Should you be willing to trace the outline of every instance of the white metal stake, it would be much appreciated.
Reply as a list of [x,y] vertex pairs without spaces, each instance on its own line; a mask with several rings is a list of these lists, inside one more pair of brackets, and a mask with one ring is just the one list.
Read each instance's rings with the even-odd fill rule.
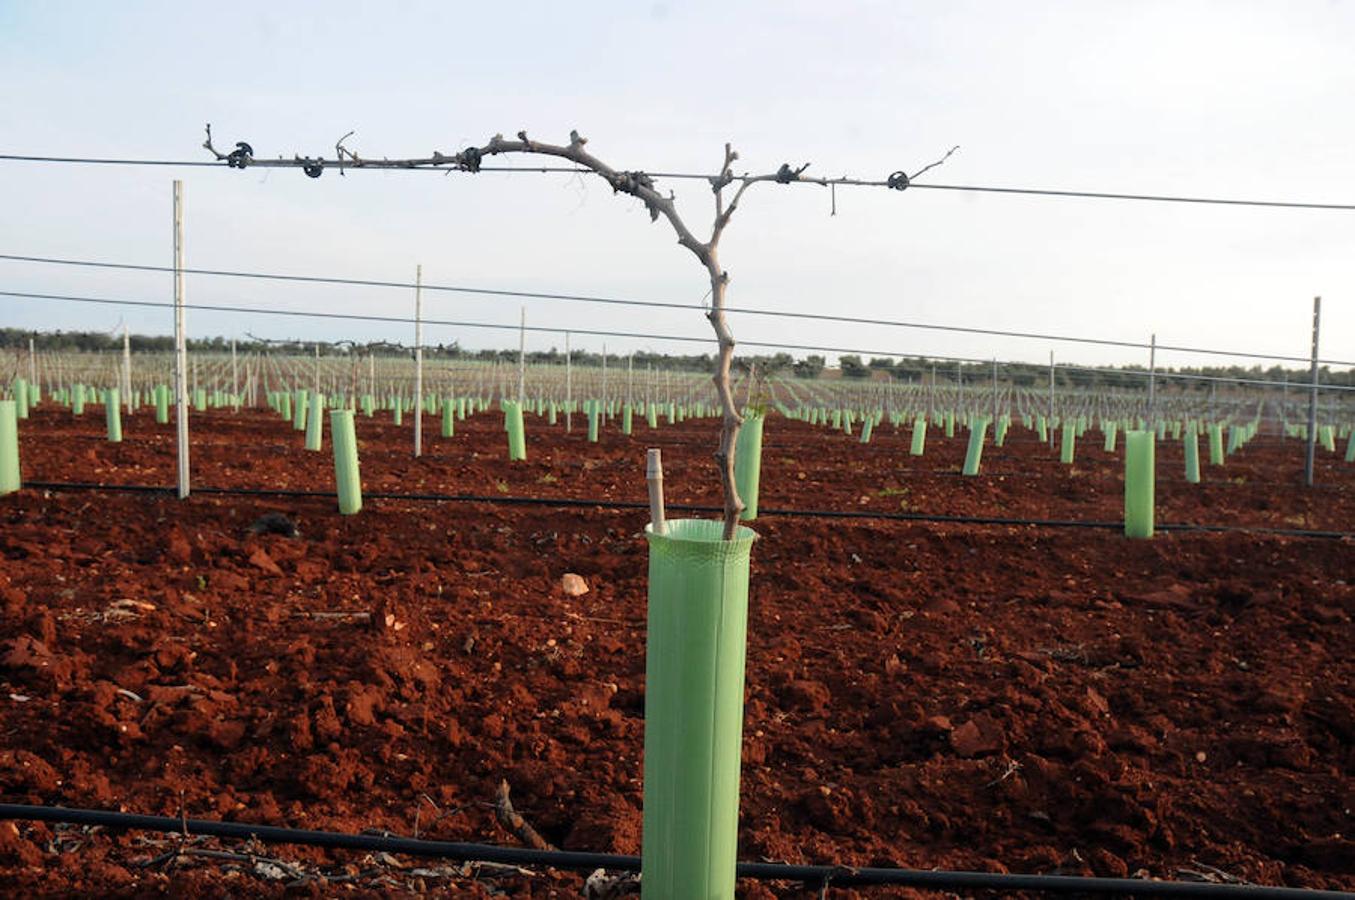
[[1050,353],[1049,374],[1049,410],[1047,426],[1047,440],[1048,446],[1052,448],[1054,444],[1054,432],[1055,384],[1054,353],[1051,349]]
[[566,427],[567,433],[572,433],[572,416],[571,412],[572,394],[572,370],[570,340],[570,333],[566,330],[565,337],[566,395],[565,399]]
[[239,397],[241,393],[239,385],[238,374],[238,366],[236,340],[233,338],[231,341],[231,394],[233,407],[238,413],[239,407]]
[[34,338],[30,337],[29,342],[29,361],[30,383],[37,384],[37,370],[35,350],[35,343]]
[[177,461],[177,495],[181,500],[190,494],[190,480],[189,437],[187,407],[187,369],[185,323],[183,221],[183,186],[181,180],[173,180],[174,271],[175,337],[175,365],[174,370],[176,417]]
[[992,379],[993,401],[992,418],[994,431],[994,435],[996,435],[997,422],[999,417],[999,401],[998,378],[998,363],[995,357],[992,362]]
[[633,379],[633,353],[627,356],[627,377],[626,402],[629,407],[632,403],[633,397],[632,395]]
[[415,341],[414,356],[415,360],[414,437],[414,457],[421,457],[422,448],[423,376],[422,317],[421,289],[422,277],[421,264],[416,266],[415,301]]
[[602,409],[600,413],[601,420],[604,425],[606,424],[607,396],[607,357],[606,344],[602,345],[601,389],[601,397]]
[[133,411],[131,385],[131,364],[129,331],[128,326],[124,324],[123,357],[123,370],[121,374],[121,385],[126,414],[131,415]]
[[1148,389],[1148,426],[1150,430],[1155,429],[1155,366],[1156,336],[1154,332],[1150,339],[1150,359]]
[[521,405],[525,398],[525,305],[520,310],[520,324],[517,393],[517,402]]
[[1314,480],[1314,469],[1317,422],[1317,412],[1319,381],[1319,342],[1321,297],[1315,297],[1313,305],[1310,380],[1311,384],[1307,420],[1307,444],[1305,462],[1305,485],[1312,487]]

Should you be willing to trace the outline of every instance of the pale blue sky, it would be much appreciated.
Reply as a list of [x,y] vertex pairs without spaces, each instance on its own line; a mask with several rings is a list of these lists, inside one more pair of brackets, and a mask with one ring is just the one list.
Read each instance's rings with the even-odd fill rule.
[[[336,137],[356,128],[351,146],[370,157],[447,152],[519,129],[559,141],[578,127],[598,155],[621,168],[712,171],[731,140],[750,171],[809,161],[813,172],[874,177],[922,166],[956,143],[963,149],[929,178],[942,182],[1354,202],[1355,5],[1348,2],[519,3],[0,3],[0,152],[197,159],[206,120],[222,144],[248,139],[260,156],[331,153]],[[1306,354],[1312,295],[1324,296],[1324,358],[1355,360],[1355,212],[1299,212],[840,189],[836,218],[823,188],[767,186],[750,192],[723,242],[732,304],[1139,340]],[[701,267],[631,200],[568,176],[360,173],[309,180],[296,171],[99,168],[0,163],[0,252],[165,264],[170,258],[170,179],[185,179],[189,265],[406,280],[420,262],[429,282],[698,302],[706,288]],[[812,325],[733,315],[736,337],[901,353],[1037,360],[1147,361],[1125,352],[884,328]],[[191,278],[189,301],[411,315],[413,298],[397,293]],[[0,263],[0,289],[164,300],[172,297],[169,277]],[[700,314],[527,301],[530,325],[707,335]],[[136,331],[168,332],[168,314],[0,298],[1,321],[14,327],[111,328],[124,316]],[[188,322],[196,334],[412,339],[403,329],[198,312]],[[433,294],[425,303],[429,317],[516,323],[520,302]],[[702,184],[675,183],[680,208],[694,227],[708,228],[711,194]],[[512,336],[433,327],[426,340],[507,347]],[[1162,354],[1165,365],[1207,361]]]

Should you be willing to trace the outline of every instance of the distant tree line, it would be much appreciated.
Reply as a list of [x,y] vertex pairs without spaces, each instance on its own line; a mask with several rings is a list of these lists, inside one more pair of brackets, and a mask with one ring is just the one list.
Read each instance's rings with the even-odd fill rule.
[[[992,363],[962,363],[918,357],[872,357],[865,362],[859,354],[840,355],[838,367],[843,378],[864,380],[877,374],[906,383],[923,383],[934,376],[941,382],[988,383],[992,376]],[[26,350],[32,338],[36,349],[45,352],[106,352],[122,350],[122,335],[114,332],[76,331],[39,332],[0,327],[0,348]],[[1175,375],[1306,384],[1309,378],[1308,369],[1254,366],[1190,367],[1157,370],[1158,385],[1176,385],[1206,392],[1209,382],[1171,378]],[[1065,364],[1055,368],[1057,388],[1142,388],[1148,370],[1142,365],[1104,366],[1093,372]],[[735,371],[746,372],[753,368],[759,376],[791,375],[806,379],[818,378],[827,368],[825,356],[811,354],[799,359],[785,352],[768,355],[738,356],[734,363]],[[715,360],[711,354],[675,355],[636,350],[632,355],[634,367],[709,373]],[[518,356],[516,349],[467,350],[456,342],[424,346],[425,358],[516,363]],[[387,342],[343,342],[318,342],[322,355],[373,354],[386,356],[411,353],[413,348]],[[314,352],[316,341],[259,339],[252,336],[236,341],[237,352],[295,354]],[[999,363],[999,380],[1023,387],[1040,387],[1048,385],[1049,367],[1037,364]],[[129,338],[130,349],[137,353],[172,353],[173,337],[132,334]],[[227,353],[232,345],[229,339],[220,336],[187,340],[188,350],[197,353]],[[1355,386],[1355,369],[1335,371],[1324,365],[1320,371],[1321,384]],[[565,365],[565,352],[553,346],[549,351],[530,351],[525,354],[528,363]],[[601,366],[602,354],[588,351],[571,351],[572,363],[583,366]],[[608,354],[608,365],[625,367],[625,355]]]
[[[957,377],[964,383],[991,383],[993,372],[991,363],[959,363],[922,357],[872,357],[866,362],[858,355],[844,355],[838,358],[841,376],[850,379],[866,379],[880,372],[903,382],[924,383],[934,376],[940,382],[954,383]],[[1156,379],[1160,386],[1178,386],[1208,391],[1210,383],[1180,376],[1202,376],[1227,380],[1289,382],[1299,385],[1308,383],[1310,376],[1308,368],[1288,369],[1278,365],[1267,368],[1257,365],[1247,367],[1235,366],[1162,368],[1157,370]],[[1141,388],[1146,384],[1147,367],[1139,365],[1080,367],[1075,364],[1062,364],[1055,367],[1055,388]],[[998,379],[1023,387],[1041,387],[1049,384],[1049,369],[1046,365],[998,362]],[[1319,369],[1321,385],[1355,386],[1355,369],[1334,372],[1328,365]]]

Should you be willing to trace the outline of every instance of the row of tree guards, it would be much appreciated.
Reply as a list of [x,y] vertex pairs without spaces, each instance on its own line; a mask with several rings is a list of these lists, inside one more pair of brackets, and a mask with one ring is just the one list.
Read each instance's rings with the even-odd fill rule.
[[[1262,406],[1258,404],[1221,422],[1197,418],[1158,419],[1151,425],[1141,417],[1092,419],[1087,413],[1066,419],[1037,413],[1020,414],[1016,420],[1041,443],[1057,444],[1061,463],[1073,465],[1078,443],[1094,425],[1099,429],[1104,452],[1116,452],[1121,434],[1125,435],[1127,456],[1139,457],[1131,436],[1146,431],[1155,441],[1181,441],[1187,482],[1201,481],[1200,438],[1205,438],[1209,464],[1217,466],[1260,433]],[[870,442],[885,419],[897,430],[911,428],[910,455],[924,456],[930,427],[953,439],[959,428],[969,430],[962,475],[980,475],[984,445],[1005,446],[1014,418],[1006,413],[993,418],[968,408],[927,411],[919,405],[915,410],[854,409],[802,405],[792,408],[779,401],[774,406],[781,415],[855,436],[863,445]],[[340,504],[347,514],[361,509],[355,437],[348,446],[348,430],[355,428],[354,414],[369,418],[386,413],[397,426],[414,410],[414,399],[398,393],[352,397],[302,388],[268,393],[264,402],[303,435],[306,450],[321,451],[326,411],[335,437],[336,482],[347,486]],[[587,419],[587,441],[597,442],[607,422],[619,423],[619,431],[631,436],[639,419],[649,428],[718,415],[713,405],[702,403],[654,402],[635,404],[614,400],[555,401],[540,397],[520,400],[500,398],[509,461],[527,459],[527,413],[553,426],[579,412]],[[79,382],[52,390],[49,399],[82,416],[87,405],[102,405],[109,442],[123,440],[123,410],[138,411],[145,402],[152,406],[156,424],[169,424],[172,388],[161,383],[125,399],[120,388],[99,389]],[[741,430],[736,453],[736,476],[746,504],[745,520],[756,516],[764,417],[759,409],[750,408],[749,423]],[[491,396],[440,396],[431,394],[423,396],[423,414],[440,420],[442,438],[454,438],[457,421],[492,408]],[[1355,428],[1347,424],[1319,424],[1315,442],[1329,453],[1337,453],[1337,440],[1344,441],[1344,460],[1355,463]],[[39,386],[17,377],[7,392],[14,419],[24,419],[43,396]],[[242,395],[199,389],[191,401],[193,411],[242,407]],[[1307,440],[1306,424],[1282,422],[1283,436]],[[5,466],[17,469],[17,450],[0,458]],[[1143,482],[1139,477],[1127,478],[1127,490]],[[17,488],[17,475],[4,483],[9,491]],[[411,416],[417,426],[423,417]]]

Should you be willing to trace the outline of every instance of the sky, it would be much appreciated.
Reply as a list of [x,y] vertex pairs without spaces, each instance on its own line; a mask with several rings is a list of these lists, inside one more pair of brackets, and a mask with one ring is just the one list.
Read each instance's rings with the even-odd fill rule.
[[[0,2],[0,153],[203,160],[203,123],[211,122],[219,146],[248,140],[259,157],[331,155],[341,134],[360,155],[394,158],[453,152],[503,132],[563,143],[576,128],[596,155],[620,169],[714,173],[731,141],[742,173],[810,163],[809,173],[879,179],[898,169],[914,172],[959,144],[960,150],[919,182],[1353,203],[1355,3],[1326,0],[1275,2],[666,2],[366,3]],[[761,185],[749,190],[721,243],[731,306],[1132,341],[1306,357],[1314,296],[1323,296],[1323,359],[1355,361],[1355,211],[1300,211],[841,187],[834,216],[824,187]],[[295,170],[67,166],[0,161],[0,253],[160,265],[172,262],[171,180],[184,180],[187,266],[411,282],[418,264],[427,283],[692,303],[689,311],[425,292],[426,318],[516,326],[523,308],[530,327],[708,337],[709,344],[573,335],[574,348],[711,353],[715,342],[699,307],[708,286],[703,269],[639,203],[596,180],[569,175],[329,171],[312,180]],[[738,340],[886,354],[1095,364],[1148,363],[1148,351],[730,313]],[[413,292],[189,276],[187,302],[411,317]],[[170,302],[172,276],[0,261],[0,290]],[[192,335],[413,342],[413,326],[190,310]],[[170,333],[170,311],[0,297],[3,327]],[[704,182],[660,182],[694,231],[708,233],[714,202]],[[516,346],[510,331],[431,325],[424,341],[476,348]],[[1158,366],[1266,362],[1159,351]],[[528,334],[529,349],[564,347],[561,334]]]

